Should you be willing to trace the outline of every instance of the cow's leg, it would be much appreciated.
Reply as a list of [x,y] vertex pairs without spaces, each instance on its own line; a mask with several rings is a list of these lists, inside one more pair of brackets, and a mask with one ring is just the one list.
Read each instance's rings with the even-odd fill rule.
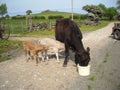
[[26,53],[28,53],[28,57],[27,61],[30,60],[32,60],[32,58],[30,50]]
[[37,57],[38,55],[37,51],[34,51],[34,60],[36,67],[38,65],[38,61]]
[[45,50],[45,57],[47,61],[49,58],[47,52],[47,50]]
[[25,56],[25,61],[28,62],[27,54],[27,50],[24,50]]
[[69,58],[69,45],[67,39],[65,42],[65,59],[63,65],[63,67],[66,67],[67,65],[67,63],[69,59],[68,56]]
[[57,62],[61,62],[59,60],[59,56],[57,51],[55,54],[56,54]]
[[75,61],[76,67],[79,63],[77,54],[75,54],[75,55]]
[[44,52],[41,52],[42,61],[45,61]]

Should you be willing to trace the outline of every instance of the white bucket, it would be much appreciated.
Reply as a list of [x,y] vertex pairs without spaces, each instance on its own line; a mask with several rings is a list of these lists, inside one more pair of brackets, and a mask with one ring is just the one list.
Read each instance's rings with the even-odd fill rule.
[[86,66],[79,66],[79,63],[77,66],[79,75],[82,76],[86,76],[90,75],[90,65]]

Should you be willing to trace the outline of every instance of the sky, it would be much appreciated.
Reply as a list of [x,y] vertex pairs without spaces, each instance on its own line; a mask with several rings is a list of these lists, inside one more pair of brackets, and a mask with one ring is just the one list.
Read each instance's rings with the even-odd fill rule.
[[[72,0],[0,0],[0,4],[6,3],[7,7],[8,15],[12,16],[15,15],[25,15],[27,10],[32,10],[33,13],[40,13],[41,11],[48,10],[48,9],[51,10],[56,11],[71,12],[71,2]],[[88,5],[96,5],[100,4],[100,3],[105,5],[107,7],[115,7],[117,6],[116,2],[118,1],[116,0],[73,0],[73,11],[75,13],[88,13],[83,10],[82,9],[83,6]]]

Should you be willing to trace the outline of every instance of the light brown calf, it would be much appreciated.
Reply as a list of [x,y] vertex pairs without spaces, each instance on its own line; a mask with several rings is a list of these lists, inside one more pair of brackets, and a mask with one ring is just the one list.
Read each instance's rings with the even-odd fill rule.
[[[49,47],[46,45],[39,44],[39,45],[30,41],[23,41],[23,47],[25,54],[25,58],[28,62],[27,56],[29,53],[29,57],[31,53],[33,54],[35,63],[37,66],[38,62],[37,57],[39,52],[44,53],[44,51],[46,56],[47,52],[47,51]],[[30,59],[31,57],[28,58]]]

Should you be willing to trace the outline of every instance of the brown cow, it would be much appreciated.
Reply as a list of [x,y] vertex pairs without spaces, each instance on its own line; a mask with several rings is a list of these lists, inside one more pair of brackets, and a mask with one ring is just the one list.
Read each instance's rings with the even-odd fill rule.
[[28,62],[27,55],[29,54],[30,55],[32,53],[34,57],[35,64],[37,65],[38,63],[37,57],[39,52],[44,53],[45,52],[46,54],[49,47],[45,45],[39,44],[39,45],[30,41],[23,41],[23,46],[25,54],[25,57]]

